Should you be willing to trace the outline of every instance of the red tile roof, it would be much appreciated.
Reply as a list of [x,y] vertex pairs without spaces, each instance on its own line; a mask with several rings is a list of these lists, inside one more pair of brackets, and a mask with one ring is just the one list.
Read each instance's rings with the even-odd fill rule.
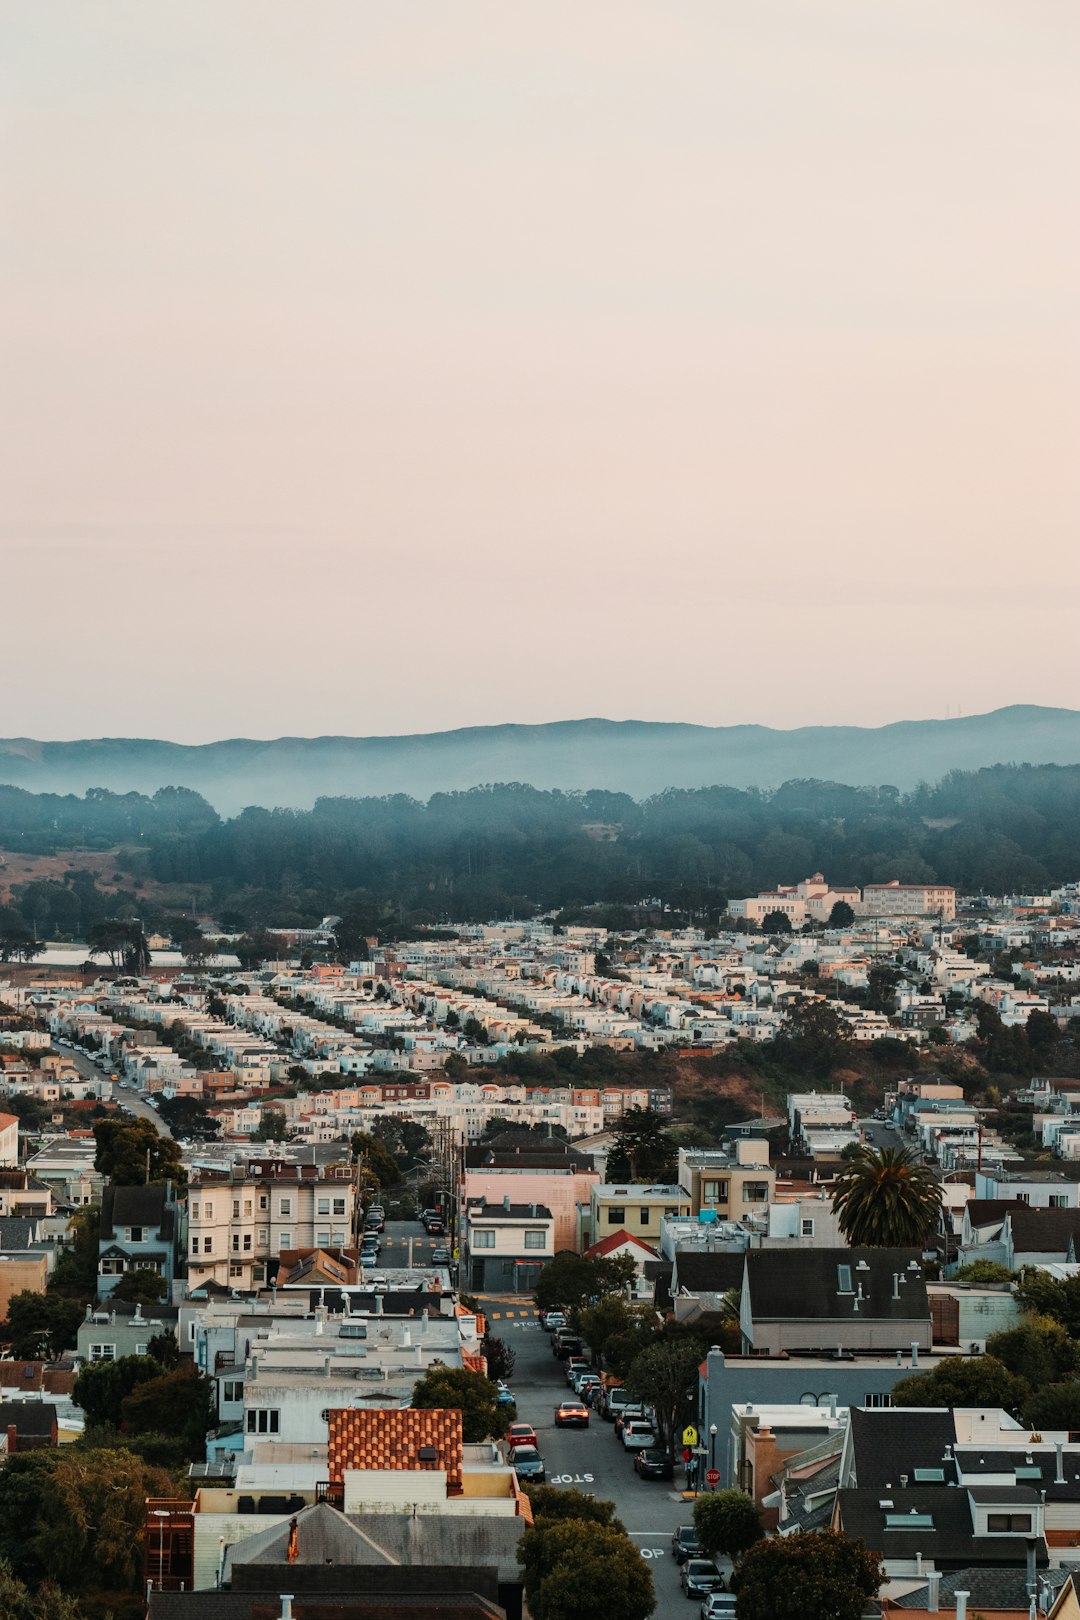
[[[446,1470],[448,1489],[461,1490],[463,1431],[460,1409],[415,1410],[410,1409],[332,1409],[329,1414],[328,1464],[331,1482],[341,1482],[347,1470],[390,1470],[413,1471],[437,1469]],[[437,1456],[432,1462],[420,1461],[420,1449],[431,1447]]]

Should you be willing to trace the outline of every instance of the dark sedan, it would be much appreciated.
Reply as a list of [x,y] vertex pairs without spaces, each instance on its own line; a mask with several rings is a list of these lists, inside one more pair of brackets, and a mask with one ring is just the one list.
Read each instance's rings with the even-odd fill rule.
[[541,1455],[535,1446],[527,1444],[516,1446],[513,1451],[512,1461],[519,1480],[523,1482],[544,1483],[546,1478],[545,1465]]
[[633,1467],[642,1478],[666,1480],[672,1480],[674,1476],[674,1467],[671,1459],[665,1451],[655,1448],[646,1448],[635,1453]]

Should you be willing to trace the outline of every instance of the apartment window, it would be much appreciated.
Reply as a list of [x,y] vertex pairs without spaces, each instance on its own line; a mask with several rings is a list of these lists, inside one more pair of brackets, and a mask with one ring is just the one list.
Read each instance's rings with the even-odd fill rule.
[[262,1212],[268,1209],[268,1196],[262,1193],[259,1197],[259,1208]]
[[330,1214],[330,1202],[329,1198],[319,1198],[317,1201],[317,1214],[321,1216],[326,1216]]
[[800,1235],[805,1238],[813,1238],[815,1230],[815,1222],[813,1218],[802,1218],[800,1224]]
[[891,1393],[875,1392],[866,1392],[862,1404],[866,1408],[886,1408],[892,1406],[892,1400]]
[[745,1203],[765,1203],[768,1199],[768,1183],[745,1183],[743,1190],[743,1199]]
[[707,1205],[713,1205],[728,1202],[729,1184],[727,1180],[707,1179],[702,1181],[702,1204]]
[[471,1248],[476,1249],[491,1249],[495,1247],[495,1234],[494,1229],[479,1229],[473,1228],[471,1235]]
[[242,1401],[244,1385],[242,1380],[231,1380],[223,1382],[222,1389],[222,1399],[226,1402],[233,1402]]
[[279,1200],[279,1215],[286,1217],[291,1216],[291,1198],[284,1197]]
[[89,1345],[89,1354],[91,1362],[100,1361],[113,1361],[115,1357],[115,1344],[98,1343]]
[[321,1230],[316,1233],[316,1246],[324,1248],[330,1245],[330,1233],[326,1230]]
[[193,1236],[191,1240],[191,1251],[193,1255],[197,1255],[199,1252],[199,1240],[198,1236]]
[[346,1199],[343,1197],[335,1197],[333,1200],[333,1214],[336,1216],[344,1216],[346,1213]]
[[989,1533],[1030,1533],[1032,1521],[1030,1513],[990,1513],[987,1519],[987,1525]]
[[239,1234],[233,1234],[231,1242],[232,1250],[234,1253],[239,1252],[240,1244]]
[[546,1246],[546,1233],[541,1230],[527,1230],[524,1235],[524,1246],[526,1250],[543,1250]]
[[334,1230],[332,1241],[335,1246],[343,1246],[346,1240],[345,1232],[342,1230]]
[[1069,1207],[1068,1196],[1064,1194],[1051,1194],[1049,1197],[1049,1208],[1065,1209]]
[[212,1252],[213,1242],[212,1237],[208,1236],[203,1239],[203,1250],[206,1255]]
[[253,1211],[252,1201],[248,1199],[244,1201],[244,1213],[245,1217],[250,1218]]
[[241,1263],[231,1263],[229,1269],[230,1278],[237,1279],[242,1279],[244,1274],[244,1269]]
[[193,1202],[190,1207],[191,1218],[197,1220],[199,1219],[199,1214],[200,1206],[198,1202]]
[[625,1220],[625,1212],[624,1208],[609,1207],[607,1211],[607,1221],[609,1225],[620,1226],[624,1224]]
[[240,1216],[240,1199],[234,1199],[232,1203],[232,1214],[234,1219],[238,1219]]
[[204,1203],[204,1217],[208,1220],[213,1219],[214,1207],[213,1203],[210,1200]]
[[257,1232],[257,1241],[260,1247],[267,1245],[269,1240],[268,1228],[264,1227],[260,1227]]
[[144,1229],[140,1226],[134,1226],[127,1229],[127,1241],[134,1243],[141,1243],[144,1239]]
[[639,1224],[644,1226],[649,1224],[650,1217],[650,1209],[647,1207],[639,1207]]
[[280,1430],[280,1415],[278,1409],[270,1409],[260,1408],[247,1411],[246,1425],[248,1433],[263,1434],[278,1434]]
[[287,1250],[291,1248],[291,1235],[288,1231],[284,1231],[279,1234],[279,1250]]
[[250,1233],[245,1233],[243,1239],[243,1247],[245,1252],[250,1252],[252,1248],[252,1238]]
[[135,1354],[138,1356],[145,1356],[147,1353],[147,1343],[136,1343],[135,1350]]

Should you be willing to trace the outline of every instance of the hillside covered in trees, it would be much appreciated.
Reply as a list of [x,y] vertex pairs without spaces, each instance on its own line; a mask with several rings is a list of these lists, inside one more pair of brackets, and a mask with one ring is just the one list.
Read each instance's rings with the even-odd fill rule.
[[331,911],[351,916],[362,928],[476,918],[601,905],[614,913],[664,906],[715,922],[730,898],[821,871],[836,883],[942,881],[968,892],[1036,892],[1080,876],[1080,766],[1000,766],[953,774],[905,795],[892,786],[862,788],[821,781],[792,781],[771,792],[724,787],[673,789],[642,801],[608,791],[562,792],[512,783],[434,795],[426,804],[407,797],[320,799],[311,811],[249,808],[227,821],[190,789],[163,788],[151,797],[94,790],[79,798],[0,787],[0,851],[57,857],[58,875],[12,888],[5,916],[32,924],[40,937],[81,937],[92,922],[117,914],[116,895],[104,896],[86,871],[62,869],[65,851],[115,851],[114,884],[145,919],[166,889],[197,896],[238,929],[305,922]]

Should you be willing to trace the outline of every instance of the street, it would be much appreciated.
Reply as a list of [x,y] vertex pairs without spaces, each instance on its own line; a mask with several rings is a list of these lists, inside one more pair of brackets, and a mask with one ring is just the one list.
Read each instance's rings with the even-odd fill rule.
[[[117,1104],[122,1104],[138,1117],[151,1120],[160,1136],[171,1137],[171,1132],[155,1110],[134,1091],[113,1082],[108,1089],[111,1100]],[[68,1044],[61,1049],[65,1056],[71,1059],[82,1076],[87,1079],[102,1081],[102,1072],[91,1059]]]
[[679,1567],[671,1554],[670,1539],[675,1526],[692,1523],[692,1505],[677,1498],[683,1470],[677,1466],[675,1483],[643,1480],[634,1472],[631,1455],[625,1452],[611,1425],[593,1413],[588,1429],[561,1429],[554,1426],[554,1407],[571,1393],[565,1382],[564,1364],[553,1356],[550,1336],[541,1329],[530,1298],[519,1304],[507,1298],[481,1300],[493,1336],[503,1339],[516,1354],[516,1368],[508,1382],[516,1397],[518,1418],[536,1428],[549,1484],[581,1490],[616,1504],[616,1513],[652,1568],[656,1591],[656,1616],[661,1620],[674,1615],[696,1620],[698,1605],[684,1599],[679,1582]]

